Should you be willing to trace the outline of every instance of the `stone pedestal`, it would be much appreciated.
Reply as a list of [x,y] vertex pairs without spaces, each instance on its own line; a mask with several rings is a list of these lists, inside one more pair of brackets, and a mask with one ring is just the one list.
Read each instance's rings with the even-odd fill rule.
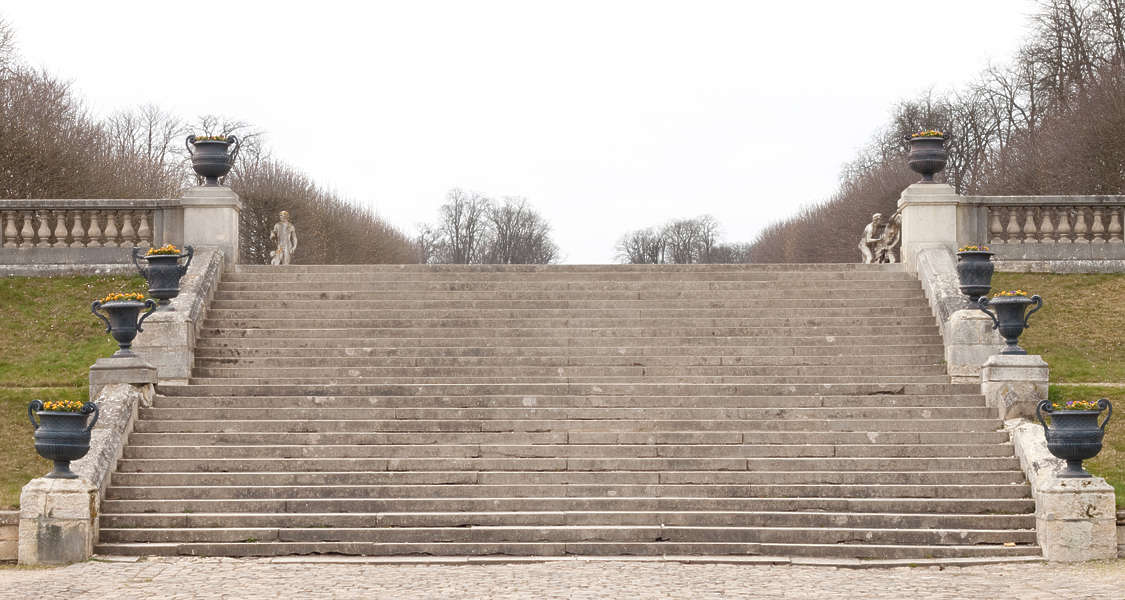
[[239,254],[239,218],[242,204],[237,194],[225,186],[197,186],[186,191],[182,199],[183,215],[183,234],[184,244],[198,247],[213,247],[222,249],[224,259],[228,268],[238,263]]
[[979,310],[971,309],[961,309],[951,314],[944,326],[943,331],[945,346],[945,358],[949,374],[955,383],[974,383],[981,380],[982,365],[1001,351],[1004,344],[999,342],[997,334],[993,328],[993,322],[988,315]]
[[97,398],[103,387],[115,384],[131,384],[136,385],[153,384],[157,383],[157,369],[139,357],[100,358],[90,367],[89,380],[89,398],[92,402]]
[[986,360],[981,369],[981,389],[988,406],[995,409],[997,417],[1003,420],[1019,418],[1034,420],[1036,408],[1039,402],[1047,399],[1049,369],[1047,364],[1039,355],[1009,355],[995,354]]
[[84,561],[92,555],[98,527],[97,520],[98,495],[96,487],[82,479],[60,479],[38,478],[28,483],[22,490],[20,501],[18,560],[22,565],[58,565]]
[[1036,492],[1036,526],[1037,540],[1043,551],[1044,557],[1051,561],[1073,562],[1090,560],[1111,559],[1117,557],[1116,523],[1114,489],[1101,477],[1053,479]]
[[919,251],[926,248],[942,247],[951,250],[956,250],[958,237],[958,209],[962,198],[957,195],[953,187],[946,184],[924,184],[918,183],[910,186],[902,192],[898,204],[902,216],[901,249],[902,261],[910,272],[917,272],[916,256]]

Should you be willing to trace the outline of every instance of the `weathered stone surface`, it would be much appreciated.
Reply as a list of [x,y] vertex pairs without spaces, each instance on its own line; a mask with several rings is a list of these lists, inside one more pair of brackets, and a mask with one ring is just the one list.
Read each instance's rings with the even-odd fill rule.
[[229,268],[238,262],[239,224],[239,216],[242,206],[240,199],[228,186],[197,186],[186,191],[182,197],[184,242],[193,245],[198,251],[206,247],[221,249],[226,264]]
[[917,271],[917,254],[924,249],[933,248],[943,248],[949,251],[955,250],[958,237],[958,207],[960,200],[953,187],[946,184],[913,184],[903,191],[897,204],[902,216],[902,261],[910,271]]
[[154,389],[151,383],[138,384],[117,383],[103,386],[94,401],[99,407],[99,419],[91,434],[90,450],[86,456],[71,463],[72,470],[81,477],[92,483],[100,490],[106,486],[126,443],[139,407],[151,405]]
[[1037,539],[1045,558],[1052,561],[1071,562],[1112,558],[1117,556],[1117,540],[1114,490],[1102,478],[1060,479],[1054,474],[1065,465],[1063,461],[1052,456],[1047,449],[1042,427],[1022,419],[1013,419],[1006,423],[1022,467],[1031,484],[1036,503],[1036,529]]
[[1117,532],[1118,554],[1119,558],[1125,558],[1125,511],[1119,511],[1117,514]]
[[133,343],[134,352],[157,369],[159,381],[185,382],[190,375],[197,333],[202,324],[206,307],[213,295],[224,266],[223,251],[212,248],[197,249],[188,271],[181,280],[181,290],[179,296],[171,301],[172,310],[159,310],[144,322],[144,330]]
[[1092,259],[1063,259],[1058,260],[1005,260],[995,261],[997,270],[1008,272],[1063,273],[1116,273],[1125,272],[1125,260],[1115,259],[1096,260]]
[[0,561],[5,561],[16,560],[18,555],[18,539],[19,511],[0,511]]
[[98,493],[95,487],[83,479],[59,479],[37,478],[28,483],[21,491],[18,552],[19,563],[26,565],[53,564],[65,564],[84,561],[92,555],[94,542],[97,537]]
[[1047,364],[1039,355],[1009,355],[995,354],[986,360],[981,370],[981,388],[988,406],[996,409],[998,418],[1007,420],[1019,418],[1034,419],[1037,404],[1047,398],[1049,369]]
[[91,366],[89,376],[89,399],[95,400],[104,386],[116,384],[152,384],[157,382],[157,369],[137,356],[132,357],[106,357],[100,358]]

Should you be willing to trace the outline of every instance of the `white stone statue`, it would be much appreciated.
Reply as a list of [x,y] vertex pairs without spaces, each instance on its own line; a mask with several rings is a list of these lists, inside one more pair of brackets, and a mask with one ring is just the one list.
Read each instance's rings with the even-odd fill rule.
[[277,244],[276,250],[271,252],[271,265],[286,265],[290,264],[293,252],[297,249],[297,237],[295,227],[289,220],[289,213],[286,211],[281,211],[279,216],[281,221],[275,224],[270,234],[271,240],[275,240]]
[[895,251],[901,239],[901,214],[896,212],[885,225],[881,213],[872,214],[872,222],[865,227],[862,237],[858,246],[865,264],[880,263],[893,263],[897,262]]

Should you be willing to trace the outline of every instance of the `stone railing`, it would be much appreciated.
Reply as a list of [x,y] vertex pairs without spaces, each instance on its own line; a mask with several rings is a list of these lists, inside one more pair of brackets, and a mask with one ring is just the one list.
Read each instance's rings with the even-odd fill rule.
[[118,200],[110,199],[47,199],[43,200],[0,200],[0,247],[7,249],[88,248],[109,248],[157,245],[172,241],[179,221],[180,201],[169,199]]
[[959,243],[986,243],[996,252],[996,259],[1002,261],[1125,261],[1125,237],[1122,232],[1125,221],[1125,196],[965,196],[961,198],[962,223]]

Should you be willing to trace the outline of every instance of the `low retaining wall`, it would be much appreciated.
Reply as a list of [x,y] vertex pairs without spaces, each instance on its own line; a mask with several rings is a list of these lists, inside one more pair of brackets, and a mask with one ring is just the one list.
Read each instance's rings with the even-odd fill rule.
[[0,511],[0,561],[11,561],[16,560],[18,548],[18,537],[19,511]]

